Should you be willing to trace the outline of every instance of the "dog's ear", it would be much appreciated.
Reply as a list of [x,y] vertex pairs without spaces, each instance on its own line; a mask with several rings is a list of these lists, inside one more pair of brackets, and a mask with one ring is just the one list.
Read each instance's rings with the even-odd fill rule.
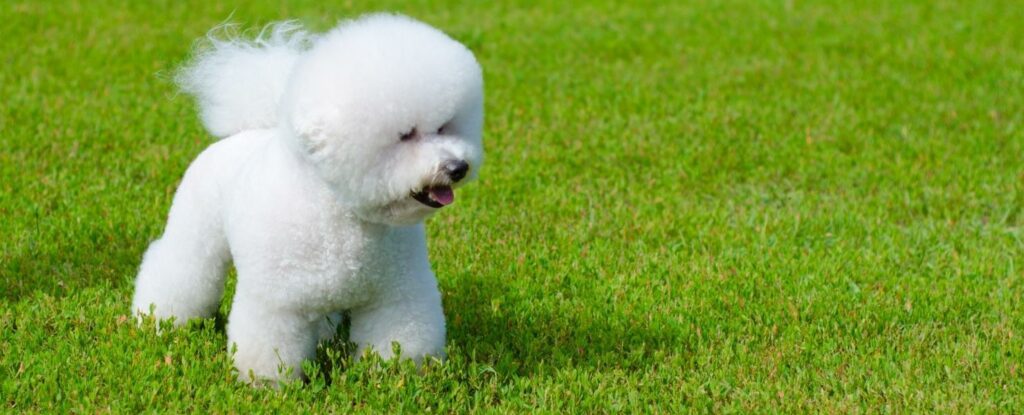
[[332,125],[332,121],[336,123],[338,119],[337,109],[325,106],[314,110],[304,111],[298,114],[294,114],[290,123],[292,131],[301,148],[309,155],[315,159],[323,157],[328,146],[330,131],[335,130],[337,126]]

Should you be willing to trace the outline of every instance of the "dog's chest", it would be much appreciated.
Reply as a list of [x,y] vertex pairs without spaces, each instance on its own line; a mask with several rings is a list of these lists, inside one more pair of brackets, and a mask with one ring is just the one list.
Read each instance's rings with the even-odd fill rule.
[[304,305],[318,311],[330,311],[355,307],[366,303],[372,299],[379,290],[382,280],[387,279],[388,270],[381,258],[381,240],[385,230],[363,224],[358,224],[347,221],[326,221],[305,233],[310,243],[303,250],[304,264],[294,264],[294,266],[306,268],[305,281],[299,281],[300,290],[304,292]]

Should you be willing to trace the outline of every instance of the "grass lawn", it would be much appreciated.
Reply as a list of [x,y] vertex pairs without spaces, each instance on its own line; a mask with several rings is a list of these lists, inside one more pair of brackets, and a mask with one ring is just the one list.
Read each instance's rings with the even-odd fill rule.
[[[1024,8],[1018,1],[747,1],[539,3],[347,2],[147,2],[10,0],[0,4],[0,403],[0,411],[104,412],[406,411],[685,412],[1020,412],[1024,406]],[[486,73],[486,163],[479,182],[462,192],[455,207],[429,220],[430,253],[444,295],[450,360],[419,373],[408,365],[351,360],[343,343],[321,349],[311,382],[269,391],[235,383],[221,317],[158,335],[135,326],[128,315],[133,278],[147,243],[159,235],[177,182],[190,161],[212,141],[199,124],[192,101],[176,94],[166,74],[187,59],[193,41],[227,18],[254,26],[292,17],[320,30],[370,9],[402,11],[441,28],[474,49]]]

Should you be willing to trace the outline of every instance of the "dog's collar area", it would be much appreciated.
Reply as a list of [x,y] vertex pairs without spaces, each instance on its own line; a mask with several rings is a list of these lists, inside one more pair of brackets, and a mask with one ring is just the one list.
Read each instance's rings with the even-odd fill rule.
[[444,185],[446,186],[436,186],[426,187],[418,192],[412,193],[411,196],[416,200],[429,207],[436,208],[441,208],[454,202],[454,192],[450,186]]

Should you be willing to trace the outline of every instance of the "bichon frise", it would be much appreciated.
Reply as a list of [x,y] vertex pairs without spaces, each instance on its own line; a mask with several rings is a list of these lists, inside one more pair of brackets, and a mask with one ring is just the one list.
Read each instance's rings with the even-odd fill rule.
[[275,26],[253,41],[216,40],[178,75],[181,88],[197,98],[204,126],[220,140],[201,153],[187,170],[176,192],[163,235],[147,248],[136,283],[132,311],[181,324],[192,318],[213,316],[223,293],[226,263],[232,260],[239,276],[227,327],[229,349],[237,347],[233,360],[242,381],[302,377],[301,361],[314,357],[318,340],[334,332],[340,311],[350,312],[350,340],[389,359],[393,342],[399,343],[402,356],[419,362],[426,356],[444,357],[445,325],[440,294],[427,255],[423,220],[454,201],[454,189],[475,177],[482,163],[483,92],[481,70],[472,52],[437,29],[401,15],[376,14],[345,22],[327,33],[312,36],[287,23]]

